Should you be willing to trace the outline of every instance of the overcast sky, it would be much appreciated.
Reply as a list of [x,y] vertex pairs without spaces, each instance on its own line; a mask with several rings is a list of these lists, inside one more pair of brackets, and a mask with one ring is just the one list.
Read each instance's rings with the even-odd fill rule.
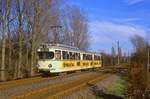
[[150,31],[150,0],[67,0],[74,5],[77,5],[81,7],[81,9],[87,13],[89,21],[89,28],[91,35],[92,40],[90,49],[93,50],[97,51],[98,50],[103,50],[107,52],[110,52],[111,47],[114,46],[116,47],[117,45],[117,41],[119,40],[121,46],[124,51],[127,51],[132,49],[132,46],[129,39],[130,39],[130,37],[136,34],[142,36],[146,38],[148,38]]

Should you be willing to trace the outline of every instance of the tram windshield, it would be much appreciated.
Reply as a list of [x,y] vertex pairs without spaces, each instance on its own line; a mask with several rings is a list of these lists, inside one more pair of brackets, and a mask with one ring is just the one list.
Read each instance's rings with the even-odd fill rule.
[[39,59],[53,59],[54,57],[54,52],[38,52]]

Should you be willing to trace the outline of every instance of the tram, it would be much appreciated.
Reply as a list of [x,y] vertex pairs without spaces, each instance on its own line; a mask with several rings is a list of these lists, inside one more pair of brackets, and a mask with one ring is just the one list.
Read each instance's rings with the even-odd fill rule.
[[66,45],[60,44],[53,44],[43,43],[45,44],[41,44],[37,50],[38,56],[38,61],[37,68],[38,66],[38,71],[42,73],[58,73],[71,71],[82,70],[93,68],[100,68],[102,66],[101,55],[98,53],[93,52],[89,52],[83,51],[78,48]]

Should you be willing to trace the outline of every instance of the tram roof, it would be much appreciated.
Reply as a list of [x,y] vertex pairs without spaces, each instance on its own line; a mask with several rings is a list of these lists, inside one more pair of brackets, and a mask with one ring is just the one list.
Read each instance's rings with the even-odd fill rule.
[[45,48],[43,47],[47,48],[58,49],[64,50],[77,51],[83,53],[95,54],[99,54],[95,52],[92,52],[86,51],[80,50],[80,49],[76,47],[63,44],[55,44],[47,43],[43,43],[39,45],[41,46],[38,48],[42,48],[40,47]]

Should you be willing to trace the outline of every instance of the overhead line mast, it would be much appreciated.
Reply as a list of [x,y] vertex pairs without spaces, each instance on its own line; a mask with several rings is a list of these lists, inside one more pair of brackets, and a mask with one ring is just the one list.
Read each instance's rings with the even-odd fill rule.
[[120,63],[120,52],[119,41],[117,41],[117,45],[118,53],[118,66]]

